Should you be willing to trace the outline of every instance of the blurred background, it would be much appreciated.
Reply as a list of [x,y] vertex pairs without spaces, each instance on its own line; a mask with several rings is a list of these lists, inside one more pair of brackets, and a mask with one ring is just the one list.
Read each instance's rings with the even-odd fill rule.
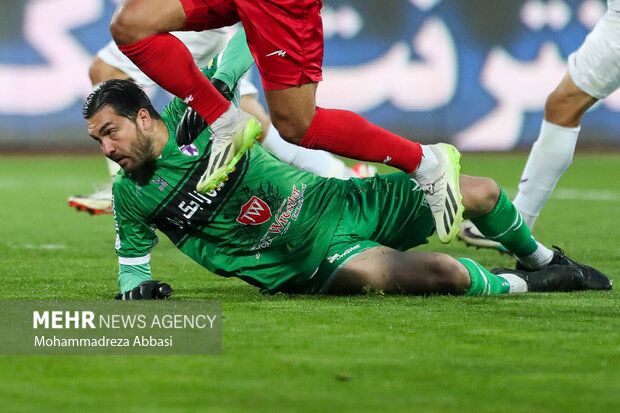
[[[607,7],[603,0],[467,0],[324,0],[323,14],[325,33],[324,81],[319,88],[319,105],[353,110],[389,130],[422,142],[450,141],[464,151],[492,150],[499,151],[530,147],[536,138],[542,117],[545,99],[565,74],[567,56],[578,47]],[[118,0],[2,0],[0,19],[0,152],[53,150],[67,153],[99,150],[87,136],[81,114],[81,106],[91,87],[87,71],[93,55],[110,40],[108,25]],[[584,119],[578,147],[612,147],[620,144],[620,93],[615,93],[589,110]],[[156,90],[151,93],[159,109],[171,98],[166,92]]]

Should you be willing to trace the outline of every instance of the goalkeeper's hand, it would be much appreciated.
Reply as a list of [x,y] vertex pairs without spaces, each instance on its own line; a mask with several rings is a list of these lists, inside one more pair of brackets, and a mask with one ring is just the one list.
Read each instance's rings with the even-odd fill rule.
[[207,127],[207,123],[194,109],[188,106],[185,111],[176,129],[175,136],[176,142],[179,147],[191,144]]
[[142,281],[137,287],[124,293],[120,294],[120,293],[115,296],[115,300],[143,300],[164,299],[172,295],[173,291],[169,284],[165,283],[161,283],[157,280]]

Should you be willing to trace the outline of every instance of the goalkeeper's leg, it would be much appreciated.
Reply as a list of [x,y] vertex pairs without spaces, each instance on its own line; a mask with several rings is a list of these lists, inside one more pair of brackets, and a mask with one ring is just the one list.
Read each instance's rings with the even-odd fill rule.
[[328,294],[358,294],[370,290],[379,290],[386,294],[410,294],[417,295],[440,294],[471,295],[488,295],[527,291],[525,280],[511,274],[500,276],[493,274],[472,260],[466,259],[457,260],[445,254],[439,253],[412,251],[403,252],[384,246],[376,246],[363,251],[346,262],[327,282],[322,291]]
[[463,176],[461,188],[464,198],[465,214],[476,226],[486,238],[499,242],[521,262],[529,268],[539,269],[549,264],[553,257],[553,251],[536,241],[516,208],[497,184],[492,179],[475,177]]

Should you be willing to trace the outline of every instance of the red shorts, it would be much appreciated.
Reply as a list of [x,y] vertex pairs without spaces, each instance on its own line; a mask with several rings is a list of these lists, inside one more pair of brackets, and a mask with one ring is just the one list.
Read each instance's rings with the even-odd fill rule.
[[323,30],[320,12],[323,0],[180,0],[186,13],[186,30],[205,30],[228,26],[241,21],[245,29],[249,47],[260,72],[264,89],[275,90],[288,88],[322,80],[323,40]]

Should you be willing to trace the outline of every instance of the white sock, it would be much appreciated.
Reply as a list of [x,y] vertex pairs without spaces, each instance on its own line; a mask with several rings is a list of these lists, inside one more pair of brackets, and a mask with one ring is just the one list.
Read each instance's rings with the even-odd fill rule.
[[528,291],[527,283],[522,279],[516,275],[508,273],[502,274],[496,274],[500,277],[504,278],[508,282],[510,286],[509,293],[523,293]]
[[520,212],[529,228],[533,228],[535,221],[544,205],[550,196],[563,173],[568,169],[572,161],[579,132],[580,126],[572,128],[563,127],[543,120],[539,136],[532,148],[519,184],[519,191],[513,203]]
[[523,257],[517,257],[518,261],[527,268],[534,270],[538,270],[544,267],[550,263],[553,258],[554,252],[543,245],[537,241],[538,247],[533,253],[527,256]]
[[301,147],[290,143],[281,138],[276,128],[271,124],[269,124],[267,132],[262,142],[262,145],[269,150],[281,160],[286,163],[291,164],[295,158],[298,151]]
[[281,160],[302,170],[311,172],[324,177],[334,177],[340,179],[348,179],[350,176],[349,168],[345,165],[343,161],[337,158],[327,151],[309,149],[289,143],[282,138],[274,126],[270,125],[266,135],[262,143],[264,147],[268,149]]
[[120,165],[119,165],[115,162],[107,158],[105,158],[111,179],[114,180],[117,174],[117,173],[120,169]]
[[221,129],[230,130],[240,121],[241,111],[234,104],[230,104],[227,110],[218,118],[210,125],[214,135]]
[[412,174],[417,181],[420,182],[427,181],[423,178],[433,174],[437,167],[439,162],[435,154],[428,145],[421,145],[422,151],[422,157],[419,165],[417,169]]

